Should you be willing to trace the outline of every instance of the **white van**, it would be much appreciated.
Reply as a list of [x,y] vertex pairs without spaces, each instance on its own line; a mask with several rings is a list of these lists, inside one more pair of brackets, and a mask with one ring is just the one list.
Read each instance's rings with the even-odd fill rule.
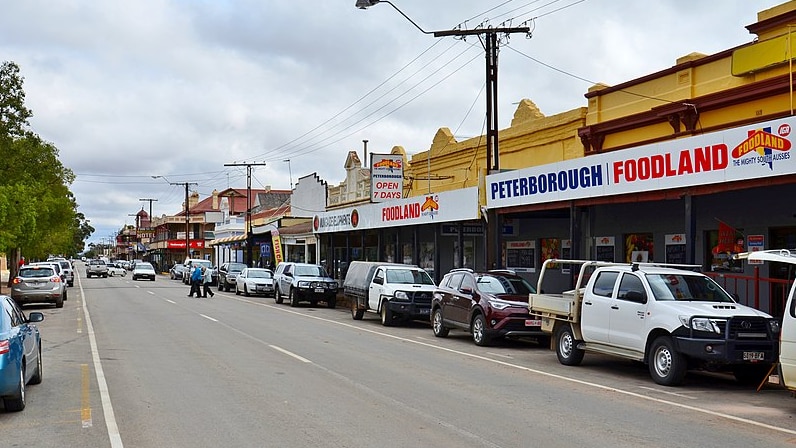
[[[796,391],[796,283],[794,283],[788,294],[781,327],[780,338],[780,350],[779,359],[781,374],[781,383],[790,390]],[[737,258],[753,261],[764,261],[785,263],[796,265],[796,249],[778,249],[744,253],[736,255]]]

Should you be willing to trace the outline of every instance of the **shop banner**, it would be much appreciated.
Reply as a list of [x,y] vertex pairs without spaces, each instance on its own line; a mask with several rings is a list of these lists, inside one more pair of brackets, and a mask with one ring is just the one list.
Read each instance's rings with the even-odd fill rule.
[[371,202],[382,202],[395,199],[401,199],[403,196],[403,156],[392,154],[372,154],[371,159],[372,163],[371,168]]
[[710,184],[718,184],[753,179],[759,179],[796,173],[796,157],[791,157],[792,139],[790,134],[796,122],[796,116],[783,119],[638,147],[491,175],[486,178],[487,208],[495,208],[643,192]]
[[395,227],[411,225],[475,220],[479,219],[478,206],[478,186],[434,194],[424,195],[381,203],[368,204],[320,213],[313,218],[313,232],[318,233],[324,233],[366,229]]
[[273,247],[274,261],[276,266],[283,261],[284,261],[283,256],[281,243],[281,239],[278,230],[272,230],[271,233]]

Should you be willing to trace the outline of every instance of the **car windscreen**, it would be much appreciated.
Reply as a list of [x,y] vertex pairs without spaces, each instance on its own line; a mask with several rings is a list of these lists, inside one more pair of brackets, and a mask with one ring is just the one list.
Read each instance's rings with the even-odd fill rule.
[[251,278],[272,278],[272,275],[270,271],[264,270],[252,270],[248,271],[248,277]]
[[661,274],[647,274],[646,277],[652,290],[656,300],[669,301],[697,301],[720,302],[735,302],[715,281],[706,276],[697,275]]
[[152,265],[149,263],[136,263],[135,269],[138,270],[152,270],[154,269]]
[[428,273],[422,270],[414,269],[388,269],[386,272],[386,279],[388,283],[401,284],[419,284],[434,285],[433,281],[430,277]]
[[240,263],[231,263],[228,268],[229,273],[230,272],[239,272],[246,268],[247,266],[246,264]]
[[507,277],[495,275],[482,275],[477,278],[478,287],[481,291],[498,294],[527,295],[525,294],[535,293],[535,288],[522,278],[518,277]]
[[20,269],[19,274],[20,277],[29,278],[46,278],[51,276],[56,275],[53,268],[47,267],[24,267]]
[[321,277],[327,277],[326,273],[322,267],[318,266],[295,266],[295,275],[298,276]]

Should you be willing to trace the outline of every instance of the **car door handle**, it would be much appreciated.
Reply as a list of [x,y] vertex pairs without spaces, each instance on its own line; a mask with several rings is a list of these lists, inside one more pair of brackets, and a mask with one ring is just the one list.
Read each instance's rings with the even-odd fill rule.
[[611,309],[617,310],[619,309],[618,305],[614,305],[610,307],[612,308]]
[[586,305],[592,305],[592,302],[588,301],[584,301],[583,304]]

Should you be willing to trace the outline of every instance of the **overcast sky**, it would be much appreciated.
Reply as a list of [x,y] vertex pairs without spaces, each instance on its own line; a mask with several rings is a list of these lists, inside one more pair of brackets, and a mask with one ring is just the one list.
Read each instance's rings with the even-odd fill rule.
[[[344,160],[349,150],[361,152],[366,138],[369,152],[384,153],[399,144],[411,155],[428,149],[438,128],[449,127],[460,140],[484,133],[485,99],[484,51],[478,39],[435,38],[420,31],[387,3],[360,11],[352,0],[0,0],[0,60],[14,61],[21,68],[33,130],[59,148],[62,162],[78,176],[71,188],[84,215],[97,230],[90,240],[97,243],[136,221],[131,215],[150,206],[139,199],[153,198],[153,215],[174,214],[181,211],[185,188],[168,183],[192,182],[203,200],[215,189],[246,188],[245,169],[223,166],[243,162],[267,163],[253,170],[252,188],[288,189],[300,177],[315,173],[333,186],[345,179]],[[712,54],[754,40],[744,26],[756,22],[757,12],[785,2],[783,0],[392,0],[396,6],[426,31],[493,26],[531,26],[533,36],[514,34],[499,54],[499,128],[508,128],[518,101],[531,98],[546,116],[586,106],[585,93],[593,83],[616,84],[671,67],[677,58],[693,52]]]

